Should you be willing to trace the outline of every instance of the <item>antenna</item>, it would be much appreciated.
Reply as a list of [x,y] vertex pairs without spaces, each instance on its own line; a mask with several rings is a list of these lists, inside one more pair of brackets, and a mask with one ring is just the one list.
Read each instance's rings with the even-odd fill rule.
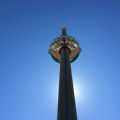
[[63,26],[62,29],[62,34],[63,36],[67,36],[67,31],[65,26]]

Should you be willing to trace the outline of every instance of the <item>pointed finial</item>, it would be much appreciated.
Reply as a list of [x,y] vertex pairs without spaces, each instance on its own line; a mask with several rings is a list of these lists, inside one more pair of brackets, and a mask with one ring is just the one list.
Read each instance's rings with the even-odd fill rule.
[[67,35],[67,31],[65,26],[63,26],[62,29],[62,35],[66,35],[65,36]]

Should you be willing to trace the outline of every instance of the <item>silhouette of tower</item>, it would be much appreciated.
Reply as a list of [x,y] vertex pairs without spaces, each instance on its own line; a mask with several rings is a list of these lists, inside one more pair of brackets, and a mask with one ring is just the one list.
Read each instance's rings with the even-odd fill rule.
[[65,27],[63,27],[62,30],[62,35],[55,39],[55,40],[51,45],[49,51],[49,52],[54,60],[59,63],[60,63],[60,72],[59,85],[59,89],[58,106],[58,111],[57,120],[77,120],[77,116],[75,100],[73,84],[72,77],[71,66],[71,62],[73,62],[78,57],[81,50],[81,49],[77,41],[72,37],[68,35]]

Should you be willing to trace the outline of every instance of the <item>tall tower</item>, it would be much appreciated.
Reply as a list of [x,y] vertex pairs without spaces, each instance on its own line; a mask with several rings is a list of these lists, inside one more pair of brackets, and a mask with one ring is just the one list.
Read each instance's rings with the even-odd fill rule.
[[49,51],[49,52],[54,60],[59,63],[60,63],[60,72],[59,85],[59,89],[58,106],[58,111],[57,120],[77,120],[77,116],[75,100],[73,84],[72,77],[71,66],[71,62],[73,62],[78,56],[81,50],[79,45],[76,40],[72,37],[68,35],[65,27],[63,27],[62,30],[62,35],[55,39],[55,40],[51,45]]

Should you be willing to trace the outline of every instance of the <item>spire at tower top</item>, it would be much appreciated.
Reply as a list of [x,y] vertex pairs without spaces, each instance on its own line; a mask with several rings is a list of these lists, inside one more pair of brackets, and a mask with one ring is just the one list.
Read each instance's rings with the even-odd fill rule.
[[62,35],[66,35],[65,36],[67,35],[67,31],[65,26],[63,26],[62,29]]

